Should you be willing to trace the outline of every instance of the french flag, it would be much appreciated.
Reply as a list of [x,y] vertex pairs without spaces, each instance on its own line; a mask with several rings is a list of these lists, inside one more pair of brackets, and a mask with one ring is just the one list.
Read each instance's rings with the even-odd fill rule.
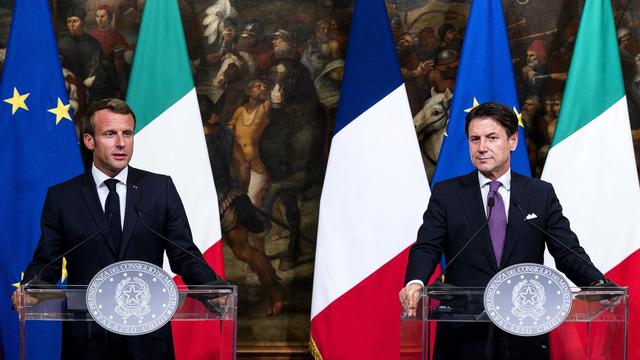
[[398,294],[403,284],[409,245],[413,243],[430,195],[428,180],[423,165],[386,11],[384,0],[355,0],[340,101],[321,199],[311,315],[311,349],[316,359],[387,359],[400,358],[400,305]]

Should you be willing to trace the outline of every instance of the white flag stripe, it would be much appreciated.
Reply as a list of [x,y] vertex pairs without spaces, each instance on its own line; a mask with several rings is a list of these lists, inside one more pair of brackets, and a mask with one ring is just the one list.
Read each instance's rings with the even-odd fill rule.
[[[318,227],[318,242],[316,252],[316,261],[311,319],[333,301],[356,285],[413,243],[422,220],[421,215],[427,205],[430,192],[424,169],[422,163],[411,118],[403,84],[334,135],[320,206],[321,215]],[[333,212],[329,209],[341,209]]]
[[[133,166],[158,173],[171,175],[185,208],[195,243],[202,252],[206,250],[221,239],[218,211],[218,202],[206,148],[206,144],[202,127],[195,89],[193,89],[135,135],[134,155],[131,162]],[[168,261],[164,263],[168,270]]]
[[[599,116],[551,149],[546,162],[542,179],[555,179],[553,183],[565,214],[571,221],[571,226],[594,263],[603,271],[607,272],[640,247],[640,193],[631,137],[629,135],[629,122],[626,97],[623,97]],[[550,263],[551,258],[547,252],[545,262]]]

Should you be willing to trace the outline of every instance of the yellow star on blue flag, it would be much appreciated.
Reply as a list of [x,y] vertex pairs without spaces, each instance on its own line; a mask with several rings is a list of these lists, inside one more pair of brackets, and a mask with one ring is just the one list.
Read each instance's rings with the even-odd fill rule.
[[516,106],[513,106],[513,110],[516,115],[518,120],[518,124],[519,126],[524,128],[524,125],[522,119],[522,113],[518,112],[518,108],[517,110]]
[[30,93],[20,94],[18,90],[14,86],[13,91],[13,95],[11,98],[5,99],[3,101],[12,105],[12,115],[14,115],[18,109],[23,109],[28,111],[29,110],[25,102],[26,98],[30,95]]
[[16,288],[20,287],[21,281],[23,280],[24,276],[24,272],[21,272],[20,281],[17,282],[12,284],[12,286]]
[[56,125],[58,125],[60,121],[64,118],[70,120],[68,121],[72,121],[71,117],[69,113],[70,104],[64,105],[60,98],[58,98],[57,101],[57,105],[55,108],[49,109],[47,111],[56,115]]
[[479,105],[479,103],[475,96],[474,98],[473,96],[473,102],[472,107],[468,108],[464,110],[465,113],[469,113],[472,110]]

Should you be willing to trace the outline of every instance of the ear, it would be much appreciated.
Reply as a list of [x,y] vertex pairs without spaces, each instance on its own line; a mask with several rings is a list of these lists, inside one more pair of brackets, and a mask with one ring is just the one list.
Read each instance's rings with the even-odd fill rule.
[[445,100],[449,101],[452,97],[452,92],[448,89],[450,88],[446,88],[445,93],[444,91],[445,96]]
[[83,136],[83,140],[86,147],[88,149],[92,151],[95,149],[95,141],[93,136],[85,133]]
[[509,147],[510,151],[514,151],[516,149],[518,142],[518,131],[515,132],[515,133],[510,136],[508,140],[509,144]]

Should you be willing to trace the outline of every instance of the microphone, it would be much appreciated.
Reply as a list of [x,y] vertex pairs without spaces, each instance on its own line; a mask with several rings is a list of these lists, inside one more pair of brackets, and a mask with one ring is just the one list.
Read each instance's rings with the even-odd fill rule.
[[[219,278],[219,277],[204,260],[191,252],[185,249],[176,243],[153,229],[146,224],[143,218],[141,209],[138,204],[134,204],[134,209],[143,227],[158,237],[179,249],[193,258],[205,266],[213,272],[216,280],[206,283],[206,285],[219,285],[232,287],[232,284]],[[211,300],[224,296],[224,294],[210,294],[206,293],[204,294],[191,294],[187,295],[199,301],[212,313],[220,313],[221,309],[219,305],[209,302]]]
[[33,282],[33,285],[40,285],[49,284],[41,280],[41,276],[45,269],[46,269],[53,264],[58,261],[65,256],[86,243],[92,239],[96,237],[105,231],[108,227],[111,221],[113,216],[113,212],[109,212],[107,221],[100,229],[69,249],[65,251],[60,255],[55,258],[42,267],[35,277],[30,280],[25,286],[31,285]]
[[518,201],[514,200],[512,202],[520,212],[523,218],[524,222],[532,226],[539,231],[567,250],[569,251],[583,262],[593,269],[595,269],[598,274],[605,280],[604,274],[589,261],[558,239],[547,231],[534,222],[530,221],[525,214],[524,210],[523,210]]
[[[140,220],[143,227],[158,237],[172,245],[193,258],[200,263],[204,265],[211,270],[210,265],[206,263],[203,259],[197,256],[163,235],[159,233],[147,225],[144,220],[142,215],[142,211],[138,204],[134,204],[134,210]],[[216,281],[221,281],[220,285],[232,285],[225,281],[221,280],[217,274],[212,270],[216,278]]]
[[434,286],[437,287],[444,283],[444,278],[446,274],[446,270],[450,267],[461,254],[480,233],[486,226],[487,228],[495,203],[495,196],[487,198],[487,204],[489,209],[487,219],[477,231],[469,238],[464,245],[452,258],[445,266],[441,273],[442,273],[441,280],[439,284],[435,281],[427,287],[433,289],[434,289]]

